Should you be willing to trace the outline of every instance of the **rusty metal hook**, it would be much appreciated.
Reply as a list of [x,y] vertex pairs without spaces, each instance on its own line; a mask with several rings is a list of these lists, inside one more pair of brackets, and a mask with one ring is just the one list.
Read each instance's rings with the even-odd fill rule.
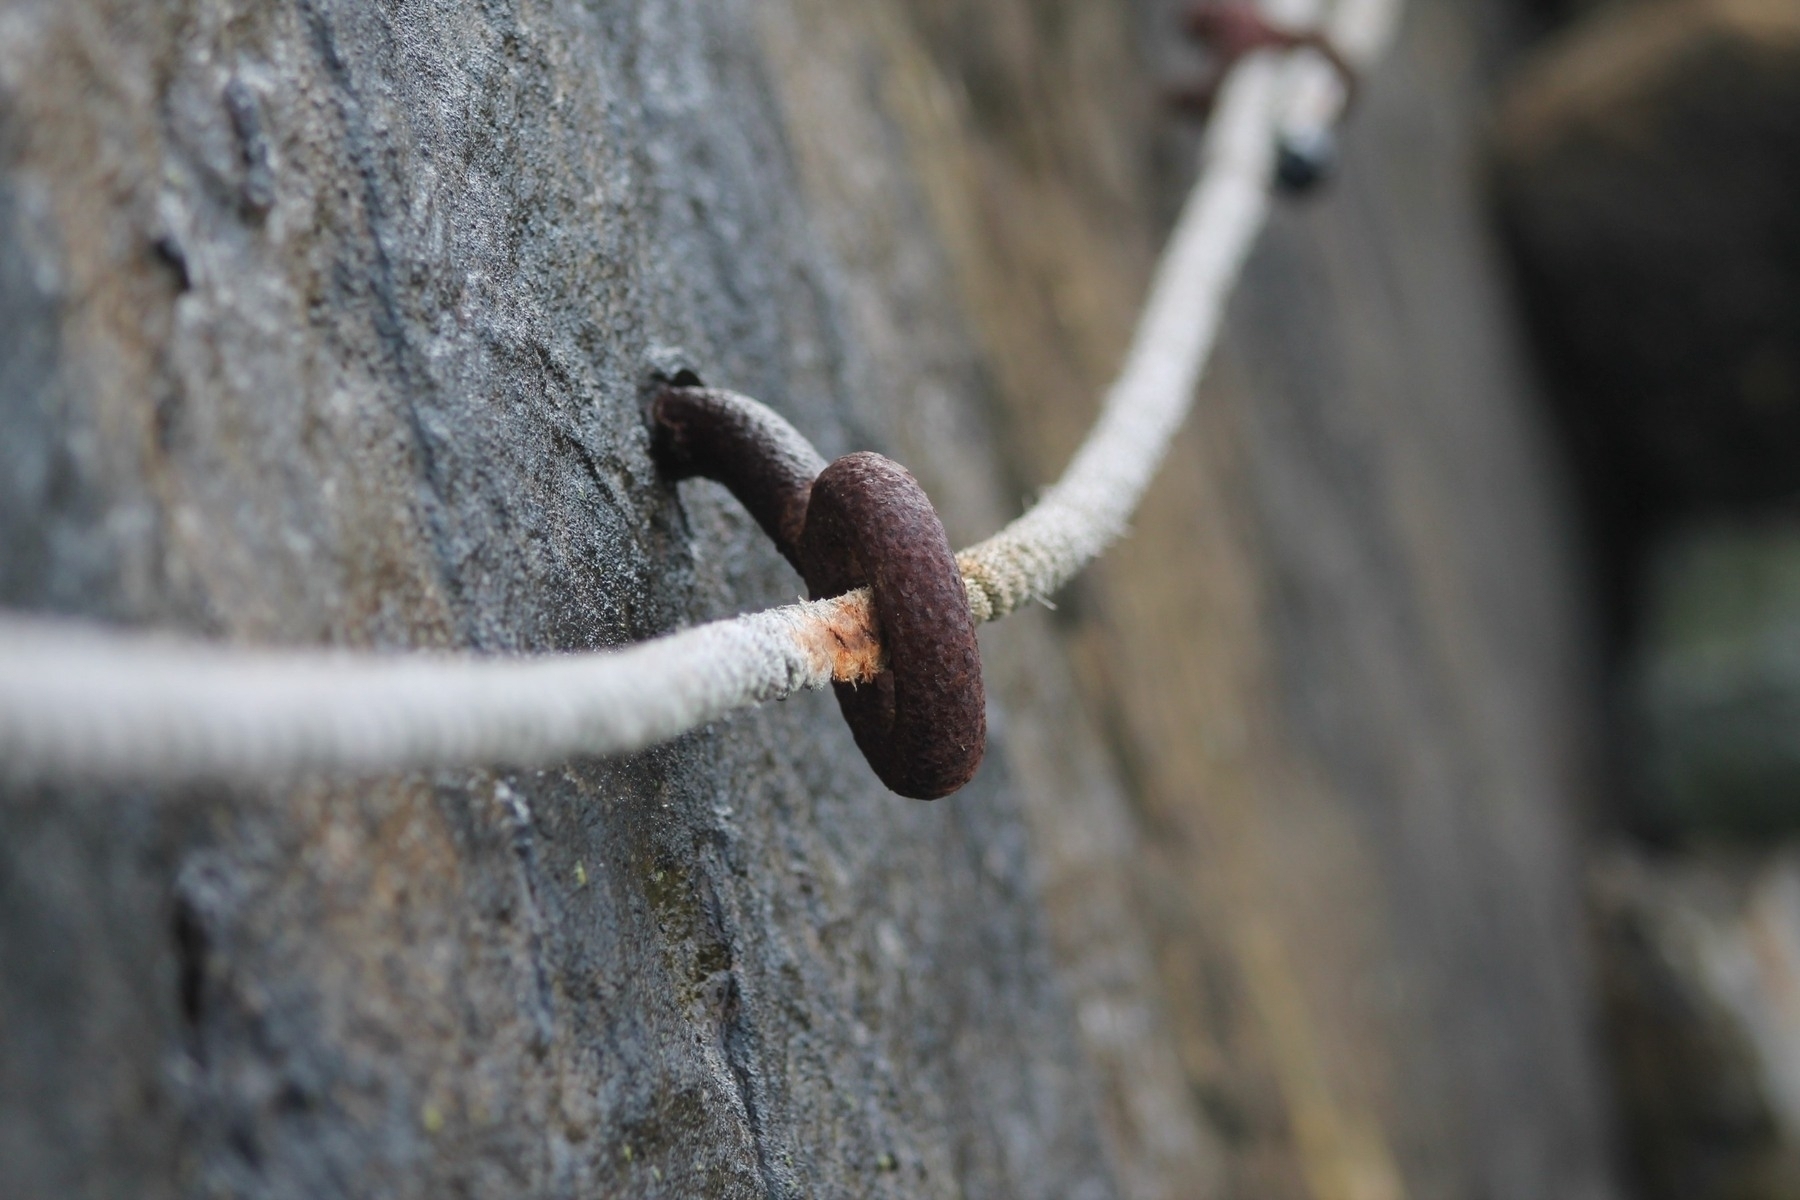
[[765,531],[794,568],[805,575],[799,551],[810,492],[826,461],[803,435],[767,406],[737,393],[695,386],[663,385],[653,394],[649,414],[653,455],[661,471],[675,479],[704,477],[725,485]]
[[656,390],[649,411],[653,457],[673,478],[706,477],[726,485],[801,574],[815,600],[868,586],[888,663],[873,682],[833,684],[854,739],[881,781],[899,795],[930,800],[955,792],[972,778],[986,748],[985,699],[973,617],[946,533],[921,486],[901,465],[870,451],[850,454],[828,464],[792,426],[765,406],[732,392],[669,384]]

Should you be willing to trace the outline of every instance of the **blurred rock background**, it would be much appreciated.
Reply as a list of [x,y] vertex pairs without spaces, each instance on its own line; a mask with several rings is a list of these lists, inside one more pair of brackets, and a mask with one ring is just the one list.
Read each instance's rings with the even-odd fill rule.
[[1771,1199],[1800,1195],[1795,1063],[1800,1063],[1800,928],[1793,846],[1800,829],[1800,7],[1783,0],[1622,0],[1536,8],[1541,38],[1506,83],[1494,135],[1496,197],[1556,413],[1581,485],[1605,643],[1603,695],[1610,766],[1597,820],[1608,848],[1590,872],[1607,1020],[1636,1179],[1648,1197]]

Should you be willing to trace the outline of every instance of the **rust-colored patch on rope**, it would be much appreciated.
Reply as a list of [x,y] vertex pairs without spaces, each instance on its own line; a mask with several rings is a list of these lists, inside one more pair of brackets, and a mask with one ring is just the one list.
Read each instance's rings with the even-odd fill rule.
[[835,682],[859,685],[873,682],[887,666],[887,657],[877,632],[872,596],[867,589],[857,589],[809,611],[816,619],[795,625],[792,636],[820,675],[828,673]]

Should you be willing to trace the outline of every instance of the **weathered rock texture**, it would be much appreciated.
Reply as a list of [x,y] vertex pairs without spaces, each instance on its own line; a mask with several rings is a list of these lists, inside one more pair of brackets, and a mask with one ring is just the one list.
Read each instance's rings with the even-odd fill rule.
[[[150,794],[38,789],[0,807],[0,1174],[9,1196],[1045,1196],[1594,1197],[1610,1194],[1577,947],[1570,837],[1574,636],[1550,493],[1468,191],[1467,12],[1430,4],[1362,112],[1342,187],[1319,208],[1287,215],[1259,260],[1205,408],[1120,557],[1052,619],[1019,617],[986,640],[996,742],[973,787],[933,806],[887,796],[862,766],[828,696],[774,705],[629,760]],[[722,492],[658,480],[646,455],[638,385],[658,353],[773,403],[831,454],[872,444],[914,467],[959,542],[993,529],[1071,448],[1122,348],[1188,148],[1155,110],[1168,12],[1065,0],[415,4],[5,1],[0,35],[0,601],[247,642],[534,651],[614,645],[793,594],[798,582]]]
[[[808,230],[749,11],[694,5],[319,5],[9,5],[5,12],[6,601],[261,642],[543,650],[623,644],[700,616],[790,599],[796,581],[728,501],[694,488],[684,507],[647,461],[637,387],[653,347],[679,344],[708,375],[773,400],[832,452],[887,437],[881,409],[908,396],[870,378],[836,269]],[[264,794],[88,795],[54,790],[11,798],[4,841],[4,1170],[10,1195],[1111,1195],[1092,1089],[1050,968],[1013,788],[1001,763],[954,804],[924,806],[887,796],[862,765],[827,697],[808,697],[634,759],[525,774],[483,771],[270,788]]]

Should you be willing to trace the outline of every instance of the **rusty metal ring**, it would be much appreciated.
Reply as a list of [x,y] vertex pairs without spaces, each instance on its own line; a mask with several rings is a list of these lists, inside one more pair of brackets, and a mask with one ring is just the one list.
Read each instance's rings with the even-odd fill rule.
[[930,800],[953,793],[972,778],[986,749],[985,700],[974,622],[947,535],[922,488],[906,469],[877,453],[855,452],[827,465],[806,440],[771,409],[734,393],[694,387],[659,387],[651,403],[652,452],[661,468],[675,478],[708,477],[727,486],[804,578],[814,600],[868,586],[888,663],[872,683],[834,683],[842,711],[863,754],[884,784],[900,795]]
[[985,699],[975,625],[948,537],[921,486],[902,466],[878,454],[858,451],[833,461],[813,484],[801,544],[802,571],[815,600],[868,585],[889,664],[870,685],[834,684],[840,707],[864,756],[890,790],[917,799],[933,799],[955,792],[974,775],[986,748]]

